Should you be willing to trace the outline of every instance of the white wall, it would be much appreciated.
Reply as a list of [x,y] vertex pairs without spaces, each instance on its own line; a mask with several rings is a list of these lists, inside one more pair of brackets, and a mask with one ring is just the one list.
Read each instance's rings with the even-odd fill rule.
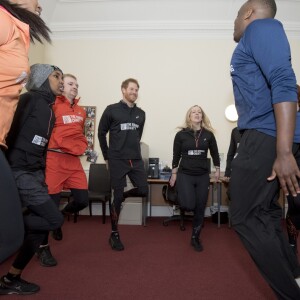
[[[152,39],[100,40],[59,40],[53,41],[52,45],[40,46],[32,46],[30,57],[30,63],[41,62],[58,65],[65,73],[73,73],[78,77],[81,100],[81,104],[97,106],[96,122],[97,126],[101,115],[106,106],[121,99],[120,85],[123,80],[129,77],[133,77],[139,80],[140,86],[138,105],[145,110],[147,119],[142,140],[149,145],[149,157],[158,157],[170,164],[172,159],[172,145],[177,126],[183,123],[186,111],[194,104],[200,105],[209,117],[214,127],[220,153],[227,154],[231,130],[236,124],[225,120],[224,111],[227,105],[233,103],[232,87],[229,71],[230,58],[235,45],[232,40],[202,39],[193,40],[181,39],[157,40]],[[293,40],[291,44],[295,74],[300,78],[300,47],[299,40]],[[95,146],[96,151],[100,152],[99,145],[96,132]],[[103,160],[100,153],[99,162]]]

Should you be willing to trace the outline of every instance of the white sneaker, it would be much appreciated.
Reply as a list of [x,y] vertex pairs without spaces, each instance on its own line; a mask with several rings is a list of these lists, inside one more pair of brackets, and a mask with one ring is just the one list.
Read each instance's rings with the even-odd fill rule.
[[297,278],[295,278],[295,280],[300,288],[300,277]]

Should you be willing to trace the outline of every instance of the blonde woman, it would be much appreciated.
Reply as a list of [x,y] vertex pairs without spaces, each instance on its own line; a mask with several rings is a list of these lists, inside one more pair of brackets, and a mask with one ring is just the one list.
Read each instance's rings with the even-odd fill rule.
[[173,150],[172,173],[170,180],[170,185],[174,186],[176,181],[179,200],[181,208],[187,211],[193,211],[194,215],[191,242],[192,247],[199,252],[203,250],[199,237],[203,222],[205,209],[208,197],[210,181],[209,173],[210,173],[209,164],[207,155],[209,151],[216,169],[215,176],[216,180],[219,180],[220,174],[220,162],[218,148],[211,124],[203,109],[199,105],[194,105],[187,111],[184,125],[176,135],[174,141]]

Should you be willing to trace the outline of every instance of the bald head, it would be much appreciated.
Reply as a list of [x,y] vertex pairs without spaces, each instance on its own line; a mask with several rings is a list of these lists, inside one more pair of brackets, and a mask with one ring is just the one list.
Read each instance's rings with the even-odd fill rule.
[[259,19],[274,18],[276,14],[277,9],[276,4],[274,0],[248,0],[241,6],[234,24],[234,40],[238,43],[240,39],[248,25],[255,20]]
[[276,14],[277,10],[277,6],[276,5],[275,0],[248,0],[246,3],[246,5],[254,10],[254,14],[261,17],[257,17],[260,18],[274,18]]

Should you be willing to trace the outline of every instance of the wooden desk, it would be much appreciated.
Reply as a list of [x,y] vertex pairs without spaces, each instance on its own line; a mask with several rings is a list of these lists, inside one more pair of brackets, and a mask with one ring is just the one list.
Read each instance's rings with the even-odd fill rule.
[[[143,198],[142,219],[143,225],[146,226],[146,219],[148,216],[151,217],[152,215],[152,189],[153,185],[158,184],[167,184],[169,180],[161,179],[149,179],[147,180],[149,189],[148,190],[148,196]],[[212,205],[214,202],[214,191],[216,190],[217,194],[217,203],[218,223],[218,227],[220,227],[220,212],[222,197],[222,184],[224,184],[220,181],[216,182],[214,178],[210,178],[210,182]],[[149,204],[149,215],[148,213],[148,202]],[[213,188],[216,184],[216,189]]]
[[152,214],[152,186],[155,184],[166,184],[170,181],[169,180],[163,179],[149,179],[147,180],[148,182],[148,187],[149,185],[148,194],[149,210],[149,215],[151,218]]

